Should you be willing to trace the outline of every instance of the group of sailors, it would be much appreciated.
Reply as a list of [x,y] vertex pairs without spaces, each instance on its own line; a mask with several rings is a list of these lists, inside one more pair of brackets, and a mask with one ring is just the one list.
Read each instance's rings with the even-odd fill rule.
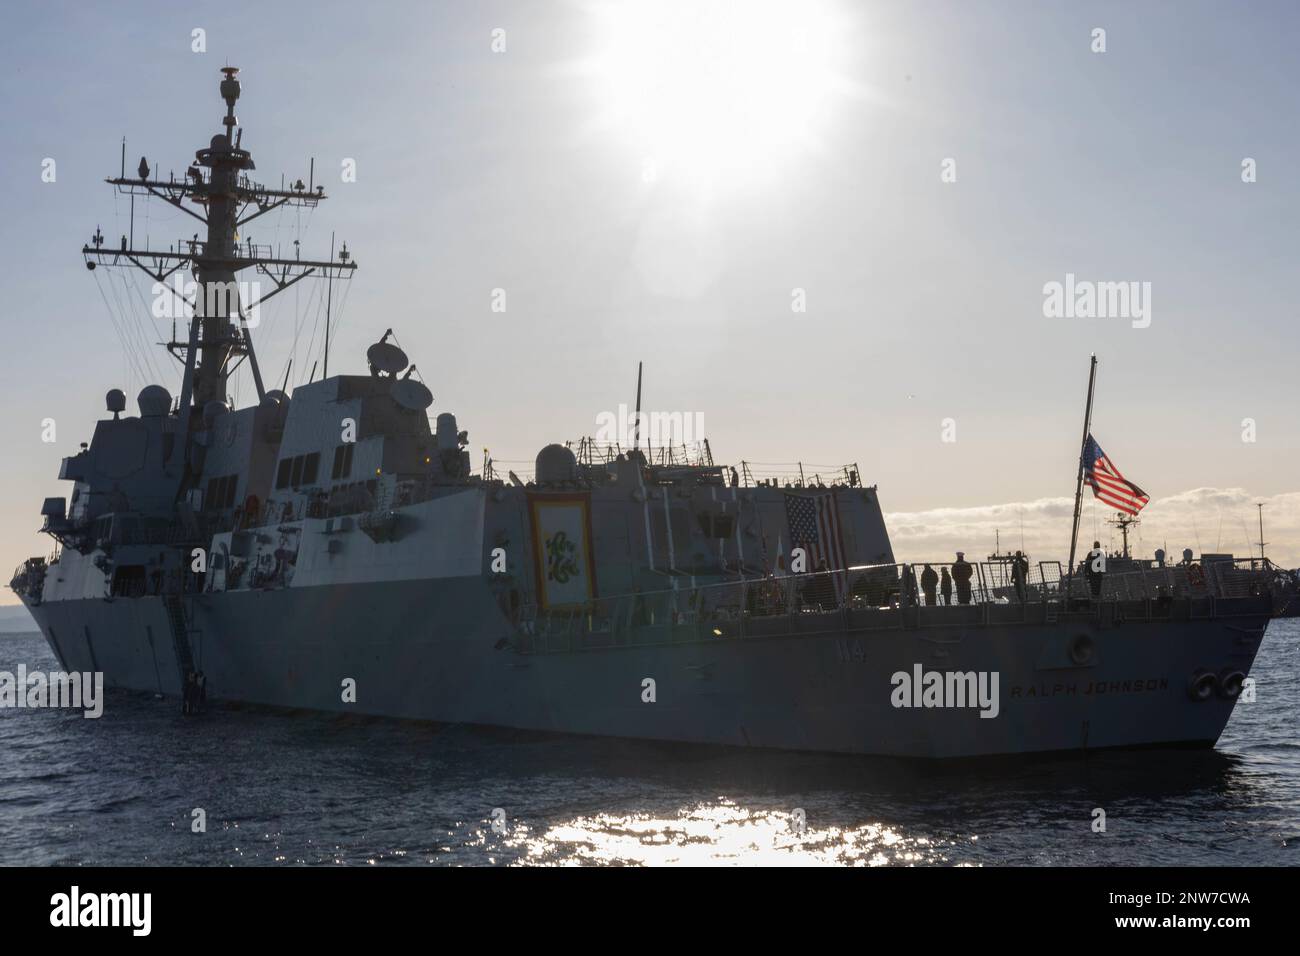
[[[967,605],[972,604],[973,592],[974,567],[964,558],[964,552],[958,550],[955,561],[950,565],[941,565],[937,572],[931,564],[925,562],[919,574],[919,585],[925,606],[952,605],[955,592],[956,604]],[[902,586],[902,602],[906,607],[920,604],[917,592],[918,577],[915,566],[903,565],[901,570]],[[1028,569],[1028,561],[1018,551],[1012,570],[1013,581],[1016,585],[1017,593],[1023,602]],[[866,589],[855,586],[854,591],[856,595],[865,596]]]
[[[748,582],[743,599],[743,610],[754,616],[783,615],[792,608],[834,610],[843,605],[869,607],[899,607],[971,605],[975,601],[976,569],[959,550],[950,564],[888,565],[834,572],[824,560],[809,574],[789,589],[790,578],[768,571],[761,580]],[[980,574],[978,584],[984,601],[1001,592],[1016,603],[1025,604],[1029,599],[1030,564],[1027,556],[1020,550],[999,560],[1008,568],[1002,580],[1011,586],[1003,592],[1004,583],[993,585]],[[1093,559],[1104,553],[1096,541],[1085,562],[1084,573],[1093,599],[1100,599],[1105,572],[1104,562]],[[636,590],[632,621],[638,624],[652,623],[655,616],[645,595]],[[694,591],[686,598],[691,614],[708,614],[702,592]],[[674,608],[671,619],[676,620],[679,614]]]
[[950,573],[947,566],[942,566],[938,574],[929,563],[924,565],[920,575],[920,585],[927,606],[937,606],[941,594],[943,605],[951,605],[955,587],[958,604],[971,604],[973,568],[964,558],[964,552],[958,551]]
[[[851,598],[867,606],[888,606],[897,601],[902,606],[934,606],[971,605],[974,599],[975,568],[959,550],[953,563],[936,568],[930,563],[922,564],[918,573],[916,565],[866,569],[850,579]],[[800,593],[805,606],[818,605],[827,610],[837,606],[836,591],[828,568],[823,561],[816,575],[804,584]],[[1011,589],[1017,602],[1025,603],[1028,598],[1029,560],[1021,551],[1016,551],[1008,560]],[[1100,595],[1102,573],[1089,564],[1089,580],[1095,597]]]

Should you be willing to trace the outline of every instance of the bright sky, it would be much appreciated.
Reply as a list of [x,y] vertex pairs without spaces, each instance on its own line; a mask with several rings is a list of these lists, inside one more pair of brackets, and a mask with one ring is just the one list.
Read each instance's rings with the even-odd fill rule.
[[[128,229],[129,205],[101,180],[117,172],[125,134],[128,171],[146,154],[156,172],[181,171],[219,126],[218,67],[239,65],[245,90],[237,111],[263,183],[315,173],[332,197],[310,216],[268,214],[244,237],[324,255],[334,230],[360,263],[331,352],[331,372],[364,370],[364,348],[391,326],[436,396],[433,411],[454,410],[476,453],[529,462],[542,445],[594,433],[596,416],[633,400],[637,360],[646,362],[645,407],[702,415],[716,459],[859,464],[892,517],[900,559],[992,551],[994,534],[1043,558],[1065,558],[1089,352],[1100,355],[1094,433],[1114,461],[1153,497],[1142,527],[1142,552],[1257,548],[1256,501],[1263,501],[1270,554],[1300,565],[1300,338],[1295,329],[1300,175],[1300,9],[1289,3],[717,3],[419,3],[221,4],[183,13],[178,4],[13,3],[6,10],[0,187],[8,347],[0,351],[0,443],[7,450],[0,504],[0,568],[51,549],[36,530],[42,497],[71,492],[56,479],[59,460],[89,438],[110,386],[134,396],[149,377],[178,392],[179,367],[157,347],[146,360],[133,352],[171,330],[136,308],[125,348],[100,295],[135,295],[105,268],[88,274],[77,251],[99,225],[112,242]],[[317,301],[306,284],[265,308],[256,341],[268,378],[303,381],[321,352]],[[1044,284],[1078,280],[1151,283],[1149,328],[1125,318],[1045,318]],[[194,233],[194,220],[157,204],[136,207],[135,235],[161,247]],[[1089,508],[1083,534],[1099,529],[1107,511]],[[191,51],[194,29],[206,29],[206,54]],[[41,442],[43,419],[55,419],[57,441]],[[506,312],[492,312],[493,289],[506,290]],[[1244,159],[1254,159],[1257,182],[1243,183]],[[55,159],[56,181],[42,182],[44,159]],[[236,396],[247,404],[253,388],[241,375]],[[340,182],[349,158],[357,181]],[[131,279],[147,303],[148,280]]]

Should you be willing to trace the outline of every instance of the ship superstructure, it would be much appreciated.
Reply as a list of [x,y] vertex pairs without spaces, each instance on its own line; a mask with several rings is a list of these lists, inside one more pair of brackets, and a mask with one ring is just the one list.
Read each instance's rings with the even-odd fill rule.
[[[343,282],[357,267],[345,249],[323,261],[282,258],[237,238],[240,225],[283,204],[317,204],[324,190],[310,185],[272,191],[256,184],[234,113],[239,71],[226,67],[220,89],[227,108],[222,127],[182,180],[117,177],[115,187],[160,198],[204,221],[207,235],[162,252],[106,246],[100,236],[83,250],[89,265],[131,264],[162,282],[178,269],[191,268],[199,291],[186,342],[170,344],[186,364],[178,401],[159,384],[142,389],[134,416],[116,389],[88,447],[62,464],[72,497],[45,500],[45,529],[61,546],[55,560],[30,559],[12,580],[64,669],[103,671],[109,686],[174,695],[200,670],[212,699],[541,730],[822,751],[946,757],[1147,744],[1212,745],[1224,727],[1264,634],[1271,603],[1250,577],[1171,581],[1168,588],[1115,573],[1097,597],[1054,562],[1032,566],[1024,600],[1009,600],[989,565],[976,564],[967,603],[932,604],[917,591],[916,567],[896,563],[876,489],[847,465],[829,482],[797,476],[755,482],[748,469],[715,463],[709,445],[682,453],[581,442],[543,444],[529,480],[472,467],[467,434],[449,410],[430,417],[433,397],[389,332],[369,348],[362,374],[327,375],[292,391],[264,390],[235,277],[251,267],[280,291],[309,276]],[[237,409],[225,397],[232,363],[247,360],[257,388],[257,403]],[[994,689],[996,706],[980,706],[975,687]]]

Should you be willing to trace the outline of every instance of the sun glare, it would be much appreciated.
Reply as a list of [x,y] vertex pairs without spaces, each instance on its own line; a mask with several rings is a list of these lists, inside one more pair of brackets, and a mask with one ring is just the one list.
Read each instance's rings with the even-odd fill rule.
[[757,183],[780,171],[794,158],[816,147],[841,84],[837,74],[845,26],[830,3],[817,0],[629,0],[591,8],[597,24],[594,55],[588,63],[602,104],[601,126],[619,134],[621,147],[636,150],[645,182],[667,179],[713,188]]

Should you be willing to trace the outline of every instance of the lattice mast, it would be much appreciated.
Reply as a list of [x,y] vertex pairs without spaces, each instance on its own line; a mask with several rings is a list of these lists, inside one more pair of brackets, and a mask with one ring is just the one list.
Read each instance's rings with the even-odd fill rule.
[[281,259],[268,247],[240,241],[240,228],[261,215],[284,206],[312,207],[325,198],[324,187],[297,180],[290,189],[270,189],[249,179],[247,173],[256,168],[250,153],[241,147],[242,135],[234,109],[241,91],[237,67],[224,67],[219,91],[228,108],[222,122],[225,131],[213,136],[208,147],[198,150],[183,179],[151,179],[149,165],[142,156],[136,178],[121,176],[105,180],[126,194],[158,197],[205,224],[205,232],[177,242],[168,252],[133,248],[134,236],[123,236],[118,249],[105,248],[100,229],[82,251],[90,270],[99,265],[135,265],[163,286],[177,271],[188,266],[195,281],[195,300],[185,299],[192,312],[187,341],[167,343],[167,348],[185,363],[179,409],[183,415],[212,401],[226,401],[228,378],[242,356],[248,360],[260,402],[266,394],[247,322],[249,302],[243,301],[235,275],[251,267],[270,281],[270,291],[257,297],[259,305],[310,275],[332,279],[348,279],[356,267],[345,244],[330,260]]
[[1122,537],[1122,556],[1126,558],[1130,557],[1128,532],[1130,528],[1140,523],[1139,518],[1118,512],[1106,522],[1120,530]]

